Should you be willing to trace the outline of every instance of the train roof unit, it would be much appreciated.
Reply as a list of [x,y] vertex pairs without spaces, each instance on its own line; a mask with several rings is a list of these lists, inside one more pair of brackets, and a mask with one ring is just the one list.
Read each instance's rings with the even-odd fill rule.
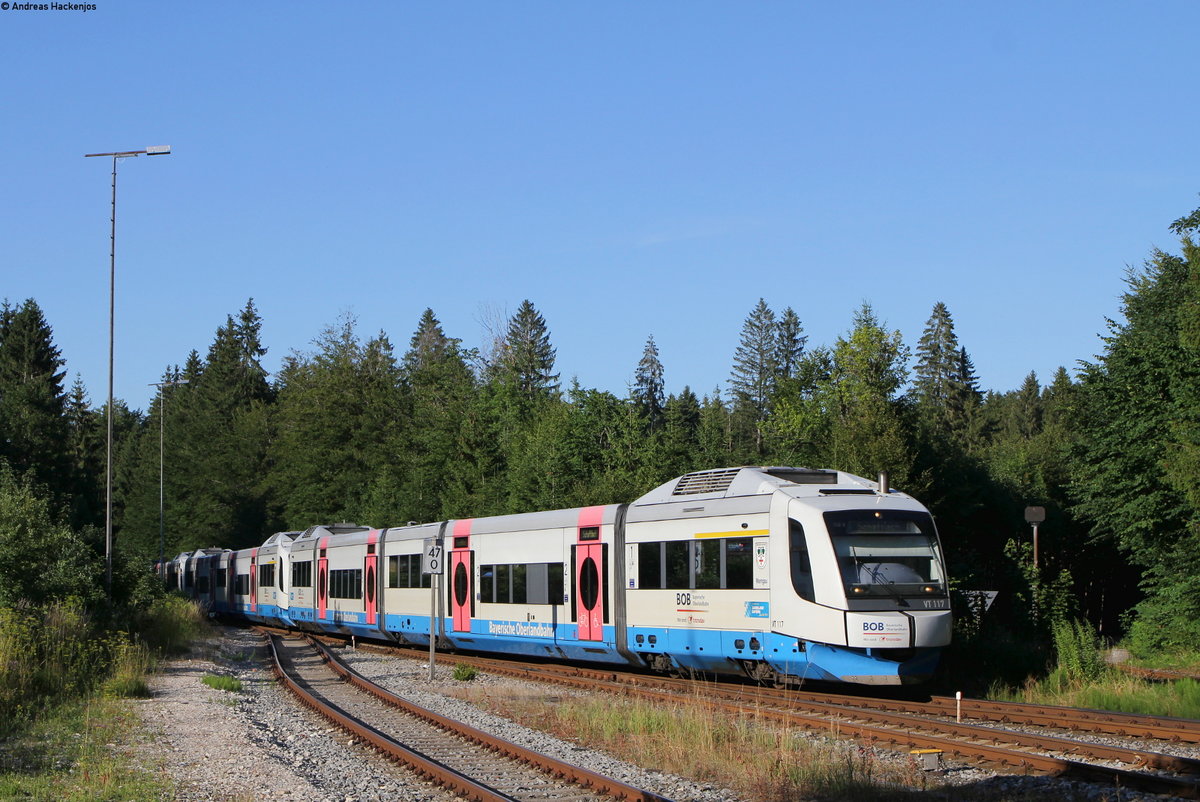
[[816,497],[842,495],[892,495],[908,498],[906,494],[891,489],[887,483],[886,474],[882,474],[878,482],[841,471],[800,467],[785,467],[743,466],[693,472],[669,481],[650,491],[634,502],[634,506],[641,506],[753,496],[768,496],[781,489],[794,497]]

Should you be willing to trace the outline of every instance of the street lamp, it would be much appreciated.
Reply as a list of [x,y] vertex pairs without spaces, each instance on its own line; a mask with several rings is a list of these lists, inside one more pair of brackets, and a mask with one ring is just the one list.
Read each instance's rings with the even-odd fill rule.
[[1040,506],[1027,506],[1025,509],[1025,519],[1027,523],[1031,524],[1033,531],[1033,562],[1035,570],[1038,566],[1038,535],[1039,525],[1045,521],[1046,517],[1045,507]]
[[159,510],[159,530],[160,539],[159,560],[160,570],[165,570],[164,564],[164,443],[166,404],[166,398],[165,387],[189,384],[188,380],[172,380],[150,384],[159,388],[160,398],[160,487]]
[[142,150],[86,154],[85,157],[112,157],[111,227],[110,236],[110,282],[109,327],[108,391],[107,412],[106,501],[106,515],[105,524],[106,542],[105,581],[107,594],[111,601],[112,590],[113,535],[112,524],[113,446],[113,401],[114,347],[115,267],[115,232],[117,163],[119,159],[147,155],[167,155],[171,152],[169,146],[153,146]]

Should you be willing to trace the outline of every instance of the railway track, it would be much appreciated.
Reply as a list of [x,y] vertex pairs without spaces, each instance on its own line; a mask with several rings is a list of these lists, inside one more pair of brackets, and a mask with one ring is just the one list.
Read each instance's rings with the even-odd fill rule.
[[[959,709],[955,699],[935,697],[926,703],[774,689],[731,683],[701,682],[606,669],[583,668],[553,664],[529,664],[494,658],[454,655],[442,659],[469,664],[481,670],[524,679],[562,684],[594,692],[609,692],[665,704],[696,703],[714,706],[731,715],[752,716],[762,721],[828,733],[898,750],[930,750],[970,763],[983,763],[1015,771],[1052,775],[1110,786],[1189,798],[1200,798],[1200,760],[1147,749],[1141,742],[1150,741],[1158,745],[1200,742],[1200,722],[1099,711],[964,699]],[[1137,745],[1116,745],[1086,738],[1087,733],[1139,740]],[[428,654],[411,651],[408,656],[425,660]],[[369,647],[394,651],[394,647]]]
[[582,768],[541,755],[409,703],[365,679],[339,661],[326,647],[311,639],[287,638],[268,632],[274,667],[284,684],[304,702],[371,747],[463,797],[482,802],[619,799],[640,802],[670,802],[662,796],[627,785]]

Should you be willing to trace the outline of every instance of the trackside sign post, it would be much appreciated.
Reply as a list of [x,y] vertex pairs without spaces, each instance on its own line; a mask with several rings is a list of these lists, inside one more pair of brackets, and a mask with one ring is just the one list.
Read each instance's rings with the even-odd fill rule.
[[437,596],[440,584],[440,577],[444,572],[444,548],[443,541],[439,538],[426,538],[423,545],[422,562],[422,574],[431,576],[431,609],[429,633],[429,680],[433,682],[436,658],[436,640]]

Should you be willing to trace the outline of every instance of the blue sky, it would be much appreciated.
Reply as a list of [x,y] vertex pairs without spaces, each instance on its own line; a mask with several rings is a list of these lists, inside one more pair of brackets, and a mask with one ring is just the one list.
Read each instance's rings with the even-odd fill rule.
[[123,160],[118,173],[116,395],[144,410],[165,367],[207,350],[217,327],[253,297],[263,317],[268,369],[350,313],[364,338],[385,330],[401,354],[426,306],[468,347],[483,344],[486,326],[530,298],[547,319],[563,380],[625,394],[648,335],[658,343],[669,392],[725,388],[743,320],[761,296],[776,310],[795,308],[813,345],[834,343],[864,300],[914,347],[935,301],[946,302],[986,389],[1013,390],[1032,369],[1043,379],[1099,352],[1106,318],[1116,316],[1126,270],[1159,249],[1179,250],[1168,224],[1200,205],[1195,39],[1200,3],[1186,2],[1004,4],[763,2],[149,3],[97,0],[91,12],[0,10],[0,299],[34,298],[45,311],[72,378],[79,373],[97,406],[106,397],[110,159],[83,159],[85,153],[171,145],[172,156]]

